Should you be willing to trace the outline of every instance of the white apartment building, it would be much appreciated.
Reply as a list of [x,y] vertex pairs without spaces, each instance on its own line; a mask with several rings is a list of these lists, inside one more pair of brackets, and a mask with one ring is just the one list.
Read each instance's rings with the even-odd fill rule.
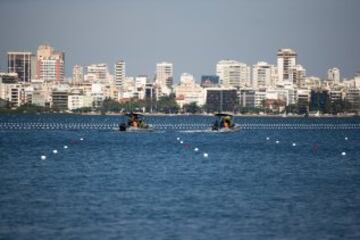
[[73,67],[72,76],[72,83],[77,84],[81,84],[84,80],[84,71],[82,66],[78,65],[74,65]]
[[173,84],[173,64],[168,62],[161,62],[156,65],[156,84],[162,88],[166,87],[171,89]]
[[279,49],[277,55],[278,78],[278,80],[280,83],[288,81],[292,81],[292,76],[291,78],[292,73],[292,69],[296,66],[297,59],[297,55],[295,51],[291,49]]
[[225,86],[226,87],[238,87],[236,88],[250,87],[251,85],[251,72],[250,67],[243,63],[233,60],[222,60],[217,63],[216,68],[216,75],[219,76],[220,84]]
[[274,66],[269,64],[265,62],[258,62],[257,64],[253,65],[253,70],[252,87],[255,89],[267,88],[271,87],[275,87],[276,78],[276,70]]
[[110,77],[109,74],[110,76],[108,69],[107,64],[101,63],[103,64],[94,64],[87,66],[87,74],[88,74],[93,77],[95,77],[96,80],[103,82],[108,82]]
[[331,81],[332,81],[337,84],[340,83],[340,69],[338,68],[332,68],[328,70],[327,75],[328,75],[327,79]]
[[115,78],[115,85],[119,88],[121,89],[123,86],[125,80],[126,74],[126,67],[125,62],[124,60],[120,60],[115,64],[114,68]]
[[200,106],[204,104],[205,102],[205,92],[203,88],[200,85],[196,83],[194,78],[193,75],[187,73],[183,73],[180,78],[180,83],[175,87],[176,99],[176,100],[180,107],[184,107],[184,104],[189,104],[193,102],[195,102]]

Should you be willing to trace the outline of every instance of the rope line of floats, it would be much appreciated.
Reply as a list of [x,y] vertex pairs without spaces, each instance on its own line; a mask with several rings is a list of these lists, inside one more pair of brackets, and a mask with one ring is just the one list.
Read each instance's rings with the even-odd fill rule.
[[[113,130],[119,128],[117,123],[54,123],[30,122],[26,122],[22,123],[16,122],[2,122],[0,125],[0,130]],[[287,123],[276,123],[272,124],[266,123],[241,123],[241,129],[245,130],[268,129],[282,130],[283,129],[338,129],[342,130],[351,129],[360,129],[360,124],[335,124],[325,123],[327,124],[315,123],[303,124],[295,123],[291,124]],[[163,130],[203,130],[211,128],[211,124],[207,124],[203,123],[199,124],[165,124],[157,123],[152,125],[154,129]]]

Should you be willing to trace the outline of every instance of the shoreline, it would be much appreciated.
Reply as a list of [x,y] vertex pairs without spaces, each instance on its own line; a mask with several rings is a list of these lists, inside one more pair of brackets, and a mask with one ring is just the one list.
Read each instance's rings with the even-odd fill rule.
[[[307,117],[303,115],[294,115],[292,114],[288,115],[278,114],[274,115],[264,114],[238,114],[228,113],[235,117],[244,117],[244,118],[248,117],[269,118],[274,117],[279,118],[337,118],[345,118],[360,117],[359,115],[355,114],[343,114],[339,115],[323,114],[317,115],[311,114]],[[83,113],[60,112],[55,112],[33,113],[10,112],[9,112],[0,112],[0,116],[3,115],[68,115],[91,116],[124,116],[124,113],[108,113],[104,114],[100,113]],[[154,116],[165,117],[188,116],[207,116],[211,117],[215,115],[213,113],[209,114],[205,113],[189,114],[182,114],[184,113],[177,114],[155,113],[140,113],[146,116]]]

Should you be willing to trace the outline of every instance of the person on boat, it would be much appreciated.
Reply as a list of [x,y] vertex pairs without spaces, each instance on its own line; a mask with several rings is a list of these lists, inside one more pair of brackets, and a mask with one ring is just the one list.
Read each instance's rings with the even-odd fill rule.
[[229,116],[225,116],[224,119],[224,128],[230,128],[234,125],[233,124],[231,120],[231,117]]

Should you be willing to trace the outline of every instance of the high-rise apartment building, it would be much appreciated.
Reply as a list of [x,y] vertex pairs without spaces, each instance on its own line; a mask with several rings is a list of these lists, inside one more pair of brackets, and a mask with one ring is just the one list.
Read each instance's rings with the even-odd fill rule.
[[297,58],[297,54],[294,50],[290,49],[280,49],[277,54],[277,58],[278,76],[278,81],[281,82],[290,82],[291,80],[292,69],[296,66]]
[[115,83],[118,88],[122,88],[123,85],[125,80],[126,74],[126,68],[125,61],[123,60],[119,60],[115,65]]
[[161,87],[167,86],[165,87],[171,88],[173,84],[173,63],[163,62],[162,63],[158,63],[156,66],[156,83]]
[[30,82],[32,77],[32,73],[33,67],[31,66],[35,65],[33,61],[34,57],[32,53],[30,52],[9,52],[7,53],[8,59],[8,73],[17,73],[19,78],[22,82]]
[[88,66],[87,67],[87,74],[93,74],[95,76],[96,80],[107,80],[109,75],[109,73],[108,69],[107,64],[93,64]]
[[39,78],[45,81],[62,81],[64,80],[65,70],[65,56],[64,52],[57,51],[53,49],[50,45],[46,44],[42,44],[44,45],[40,45],[37,51],[37,71],[36,78]]
[[73,66],[72,77],[72,82],[76,84],[79,84],[83,82],[84,80],[84,74],[83,67],[79,65],[75,65]]
[[252,86],[255,89],[267,88],[276,86],[275,85],[275,75],[276,77],[275,71],[275,67],[265,62],[258,62],[257,64],[253,65]]
[[220,80],[220,84],[225,85],[223,86],[242,87],[250,86],[251,79],[250,78],[251,73],[250,72],[250,67],[243,63],[233,60],[222,60],[217,63],[216,68],[216,73]]
[[328,80],[333,81],[336,83],[340,83],[340,69],[336,68],[331,68],[333,69],[329,69],[328,72]]

